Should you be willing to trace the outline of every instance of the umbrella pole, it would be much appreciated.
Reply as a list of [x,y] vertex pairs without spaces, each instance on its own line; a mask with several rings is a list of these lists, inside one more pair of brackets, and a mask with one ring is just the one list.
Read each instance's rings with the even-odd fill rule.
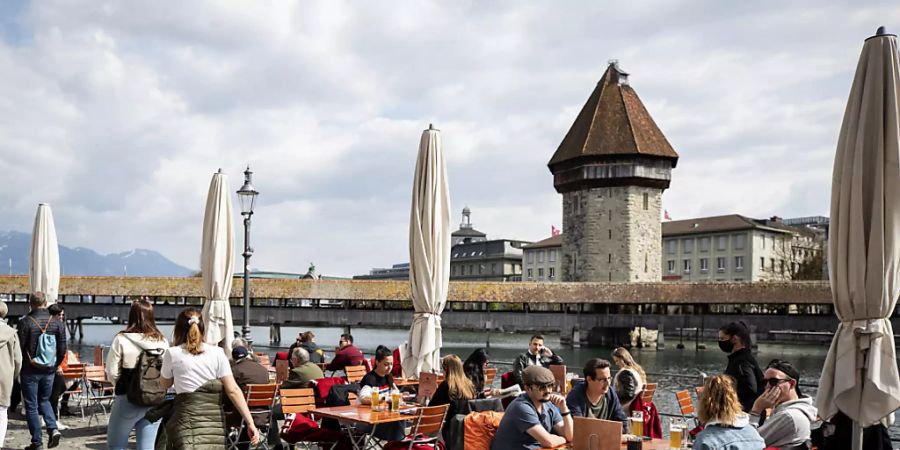
[[852,428],[852,450],[862,450],[863,444],[863,436],[861,424],[857,421],[853,421]]

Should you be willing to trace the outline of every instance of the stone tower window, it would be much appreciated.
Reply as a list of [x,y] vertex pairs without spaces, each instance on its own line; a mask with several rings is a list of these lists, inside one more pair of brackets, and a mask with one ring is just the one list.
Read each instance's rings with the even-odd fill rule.
[[612,233],[611,229],[610,228],[608,231],[608,237],[611,241],[612,237],[611,235]]
[[643,193],[643,210],[648,210],[649,204],[649,194],[647,193]]

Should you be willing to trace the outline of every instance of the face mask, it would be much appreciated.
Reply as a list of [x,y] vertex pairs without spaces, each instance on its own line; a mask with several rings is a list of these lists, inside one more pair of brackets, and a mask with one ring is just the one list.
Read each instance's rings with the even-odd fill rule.
[[734,345],[730,340],[719,340],[718,343],[720,349],[724,352],[729,354],[733,351]]

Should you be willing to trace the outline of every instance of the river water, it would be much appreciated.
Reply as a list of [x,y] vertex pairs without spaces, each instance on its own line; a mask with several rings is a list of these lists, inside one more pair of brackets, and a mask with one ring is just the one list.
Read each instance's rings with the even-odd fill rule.
[[[678,414],[678,408],[674,393],[679,390],[690,389],[700,385],[700,373],[714,374],[723,372],[727,360],[726,355],[719,350],[715,342],[706,342],[707,350],[693,350],[693,342],[684,342],[687,349],[675,350],[676,341],[670,340],[665,350],[645,349],[631,349],[632,354],[648,374],[649,381],[658,384],[654,400],[661,413]],[[510,362],[527,348],[529,335],[508,333],[504,334],[473,332],[445,331],[443,335],[444,343],[442,354],[457,354],[464,360],[476,348],[485,347],[490,340],[489,352],[493,361]],[[775,358],[791,361],[801,374],[802,390],[813,397],[828,349],[827,345],[794,344],[790,345],[762,343],[755,355],[762,368]],[[317,344],[328,352],[332,352],[343,330],[337,327],[321,328],[282,327],[282,346],[268,346],[269,332],[268,327],[251,327],[257,351],[265,351],[273,356],[276,351],[286,350],[300,332],[309,330],[315,332]],[[368,355],[379,345],[395,348],[407,340],[408,331],[396,329],[354,328],[352,332],[356,345]],[[612,348],[594,347],[571,348],[559,346],[559,336],[547,334],[544,343],[565,360],[569,371],[580,374],[582,365],[590,358],[599,357],[610,360]],[[115,334],[122,329],[122,325],[94,323],[85,323],[85,340],[72,342],[71,346],[83,355],[91,355],[92,348],[97,345],[108,346]],[[900,441],[900,425],[896,425],[889,430],[895,443]],[[173,324],[161,324],[160,329],[167,337],[172,335]],[[510,369],[509,365],[497,364],[498,370],[502,374]],[[499,375],[495,383],[499,386]]]

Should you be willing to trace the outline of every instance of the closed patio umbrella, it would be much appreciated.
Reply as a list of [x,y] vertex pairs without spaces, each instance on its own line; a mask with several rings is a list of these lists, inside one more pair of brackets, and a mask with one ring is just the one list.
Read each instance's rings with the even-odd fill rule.
[[450,262],[450,205],[448,184],[439,131],[430,126],[422,133],[416,165],[413,187],[409,237],[411,294],[414,311],[408,342],[403,351],[402,365],[406,375],[416,377],[422,371],[430,372],[440,369],[440,350],[442,345],[441,314],[446,303],[449,284]]
[[60,277],[59,251],[56,232],[52,212],[49,204],[40,203],[37,210],[32,234],[29,261],[29,277],[31,293],[43,292],[49,305],[57,301]]
[[894,310],[900,290],[900,124],[898,120],[898,91],[900,87],[900,71],[896,38],[879,30],[879,34],[866,40],[860,57],[841,128],[834,162],[829,243],[829,267],[834,307],[840,322],[827,356],[816,401],[820,416],[830,418],[840,410],[854,421],[854,446],[860,445],[859,428],[873,425],[900,407],[900,388],[892,327],[889,318]]
[[202,311],[202,315],[206,330],[205,341],[216,346],[223,341],[228,355],[234,338],[232,317],[229,299],[232,285],[234,265],[234,231],[231,201],[227,178],[221,171],[214,174],[211,181],[207,199],[203,227],[201,257],[202,289],[206,299]]

